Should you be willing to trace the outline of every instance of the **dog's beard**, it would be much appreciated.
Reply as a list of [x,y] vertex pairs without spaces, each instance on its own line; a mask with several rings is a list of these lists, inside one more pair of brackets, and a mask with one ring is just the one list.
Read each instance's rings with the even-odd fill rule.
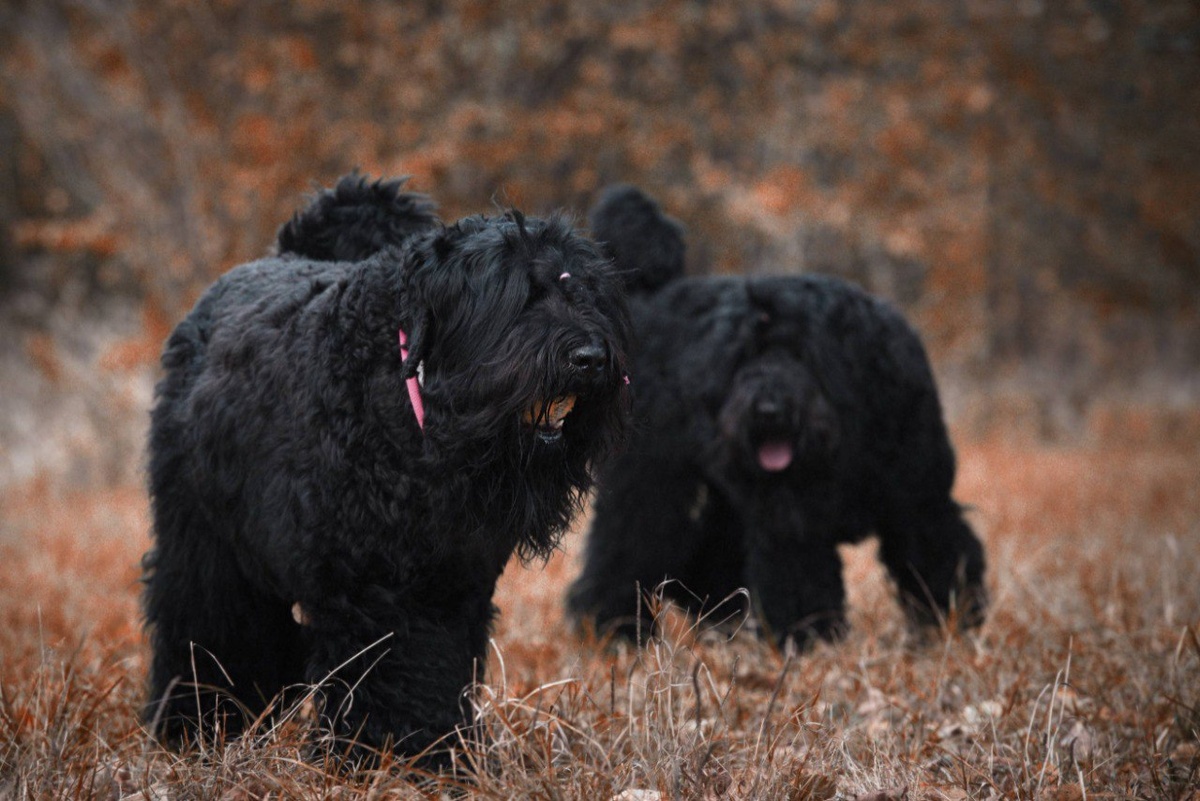
[[621,405],[622,370],[616,359],[594,373],[576,370],[562,364],[566,347],[549,348],[528,360],[514,359],[514,363],[522,365],[514,373],[509,396],[515,399],[517,427],[521,434],[522,448],[545,454],[570,451],[587,460],[609,435],[605,428],[619,428],[619,416],[611,411]]
[[806,404],[789,411],[786,421],[774,421],[764,424],[747,407],[734,412],[727,409],[723,415],[723,430],[727,458],[743,465],[747,469],[763,477],[789,475],[798,472],[811,478],[823,476],[830,468],[835,457],[836,441],[836,424],[824,407],[818,410]]
[[[487,464],[512,459],[526,465],[534,461],[557,465],[560,471],[564,457],[571,467],[571,483],[579,483],[574,474],[595,458],[604,456],[623,439],[627,406],[619,367],[601,378],[592,379],[550,369],[543,372],[535,369],[543,357],[537,355],[493,360],[487,365],[501,367],[494,372],[477,368],[459,373],[435,371],[427,378],[425,406],[431,417],[424,436],[434,439],[440,452],[460,451],[472,454],[472,467],[495,469]],[[447,411],[453,412],[456,425],[453,435],[438,423]]]
[[525,560],[548,555],[573,518],[580,513],[592,483],[592,465],[612,447],[612,439],[622,431],[620,423],[624,401],[619,388],[607,386],[581,386],[575,383],[568,388],[539,393],[535,401],[523,403],[516,421],[515,455],[530,486],[557,487],[561,494],[553,511],[557,515],[554,526],[539,536],[526,539],[518,545],[518,555]]
[[751,363],[734,378],[718,414],[718,420],[727,463],[762,477],[801,474],[810,478],[818,477],[828,470],[836,449],[838,427],[835,413],[805,366],[796,361],[764,359],[761,363]]
[[798,407],[799,399],[782,397],[778,392],[769,396],[779,409],[773,417],[767,419],[755,411],[763,397],[758,387],[751,385],[735,388],[720,414],[720,425],[727,460],[742,465],[741,469],[767,477],[784,473],[806,461],[812,454],[807,453],[808,445]]

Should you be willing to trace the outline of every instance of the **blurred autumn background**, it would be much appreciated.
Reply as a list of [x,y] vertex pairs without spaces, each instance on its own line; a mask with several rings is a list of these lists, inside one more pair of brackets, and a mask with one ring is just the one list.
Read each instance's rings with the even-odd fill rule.
[[[412,174],[411,187],[435,196],[445,218],[514,205],[531,212],[587,209],[599,188],[616,180],[641,184],[690,229],[690,267],[698,273],[827,272],[848,278],[900,305],[926,338],[966,467],[968,500],[988,502],[993,536],[1016,524],[1088,531],[1091,511],[1111,500],[1134,518],[1195,540],[1195,460],[1200,448],[1200,8],[1190,0],[800,0],[753,3],[301,2],[145,0],[11,0],[0,9],[0,488],[8,499],[0,546],[40,530],[59,550],[45,565],[29,558],[4,588],[9,649],[20,626],[48,625],[49,613],[12,600],[65,570],[107,570],[122,599],[88,630],[136,640],[133,581],[146,527],[141,477],[144,432],[162,339],[209,282],[231,266],[266,253],[276,229],[314,190],[354,167],[376,175]],[[53,538],[77,528],[126,541],[115,553]],[[1021,471],[1028,457],[1067,483],[1048,488]],[[1004,504],[1020,492],[1046,494],[1014,511]],[[1083,490],[1074,486],[1107,469],[1110,477]]]
[[974,0],[959,1],[592,4],[73,1],[11,3],[1,13],[0,178],[0,437],[0,486],[46,474],[85,483],[137,480],[143,426],[161,339],[209,281],[232,265],[264,254],[275,231],[311,190],[355,166],[374,174],[412,174],[412,186],[436,197],[446,218],[511,204],[533,211],[587,208],[598,188],[614,180],[641,183],[690,228],[692,268],[709,272],[822,271],[845,276],[898,303],[924,333],[943,384],[951,421],[969,434],[1008,428],[1043,439],[1200,437],[1200,12],[1193,2]]

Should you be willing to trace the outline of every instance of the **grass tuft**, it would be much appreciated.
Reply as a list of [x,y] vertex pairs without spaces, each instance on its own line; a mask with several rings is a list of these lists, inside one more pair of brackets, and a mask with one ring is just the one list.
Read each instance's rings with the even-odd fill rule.
[[502,610],[485,676],[472,700],[476,734],[455,739],[455,773],[429,777],[402,761],[385,759],[381,768],[347,776],[326,768],[338,747],[315,730],[306,699],[254,723],[242,738],[215,737],[183,755],[161,750],[138,721],[147,662],[137,609],[137,565],[148,531],[144,497],[137,488],[65,495],[36,484],[7,499],[0,543],[0,798],[406,798],[451,797],[565,799],[753,798],[810,800],[1163,798],[1196,801],[1200,778],[1200,585],[1200,464],[1185,452],[1026,448],[977,442],[964,449],[958,496],[974,504],[973,519],[989,546],[991,615],[979,632],[918,637],[907,629],[870,544],[845,550],[852,631],[844,642],[802,654],[780,653],[744,627],[713,630],[652,597],[662,634],[639,648],[574,635],[561,612],[563,590],[574,572],[579,534],[543,569],[509,568],[496,599]]

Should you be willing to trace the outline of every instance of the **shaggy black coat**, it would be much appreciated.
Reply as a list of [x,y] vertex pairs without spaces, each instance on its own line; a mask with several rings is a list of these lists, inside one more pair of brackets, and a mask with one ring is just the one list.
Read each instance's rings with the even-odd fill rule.
[[[153,651],[147,716],[160,736],[175,743],[214,731],[236,734],[287,687],[320,683],[322,719],[332,731],[368,749],[390,747],[417,755],[464,722],[467,689],[483,667],[497,580],[513,552],[532,558],[552,550],[591,485],[590,466],[621,438],[627,412],[623,362],[629,327],[621,286],[607,257],[562,219],[475,216],[443,227],[425,198],[401,192],[401,182],[375,183],[350,175],[279,232],[279,255],[232,269],[207,291],[166,342],[149,440],[149,479],[154,525],[154,546],[145,559],[145,612]],[[420,372],[426,420],[420,429],[405,384]],[[408,334],[410,357],[401,361],[398,331]],[[564,420],[564,396],[576,399]]]
[[882,557],[911,619],[918,624],[938,624],[957,605],[957,623],[976,624],[983,610],[984,551],[950,494],[956,467],[930,368],[920,339],[892,307],[841,281],[823,276],[683,278],[683,230],[639,190],[624,186],[607,192],[592,213],[592,235],[609,249],[627,276],[636,343],[630,364],[637,434],[627,452],[603,469],[581,575],[568,594],[571,614],[628,637],[652,628],[640,595],[663,584],[664,595],[696,613],[719,619],[737,610],[746,587],[758,619],[776,639],[836,638],[845,628],[843,572],[836,545],[877,533]]

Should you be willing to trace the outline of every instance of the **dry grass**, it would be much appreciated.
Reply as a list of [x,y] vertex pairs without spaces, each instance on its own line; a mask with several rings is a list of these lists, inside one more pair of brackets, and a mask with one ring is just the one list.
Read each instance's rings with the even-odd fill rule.
[[444,793],[497,798],[852,798],[965,799],[1200,798],[1200,462],[1194,449],[1049,449],[976,442],[964,447],[958,496],[975,504],[974,519],[990,548],[993,613],[980,633],[915,642],[906,631],[869,545],[847,550],[853,632],[845,642],[799,656],[780,654],[748,636],[703,634],[668,609],[669,634],[640,651],[581,642],[569,634],[560,610],[562,591],[576,568],[577,534],[545,569],[509,568],[497,600],[502,612],[486,681],[477,693],[477,714],[489,735],[482,746],[466,750],[460,775],[422,783],[394,768],[349,779],[324,772],[305,745],[306,725],[299,716],[285,727],[262,725],[242,741],[209,743],[202,754],[178,755],[155,749],[136,720],[147,658],[137,623],[137,561],[146,543],[147,515],[140,489],[66,496],[36,485],[8,500],[0,542],[0,798],[312,797],[316,798],[419,797]]

